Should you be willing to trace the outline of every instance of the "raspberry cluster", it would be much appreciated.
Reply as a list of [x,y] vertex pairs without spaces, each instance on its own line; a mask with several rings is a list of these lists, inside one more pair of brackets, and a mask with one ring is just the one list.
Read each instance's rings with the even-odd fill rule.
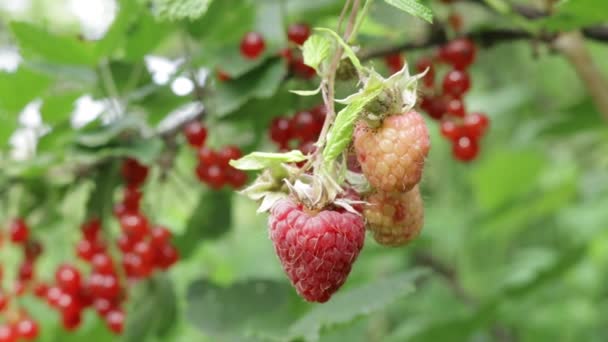
[[[287,30],[288,46],[279,51],[279,56],[285,59],[291,73],[296,76],[303,79],[308,79],[312,78],[316,75],[316,71],[312,68],[305,64],[299,47],[307,40],[311,33],[310,26],[304,23],[292,23]],[[262,56],[266,48],[265,38],[260,33],[252,31],[245,34],[242,39],[240,45],[240,53],[242,57],[248,60],[254,60]],[[217,79],[221,81],[227,81],[231,79],[231,76],[219,68],[216,72]]]
[[319,105],[311,109],[298,112],[292,117],[281,116],[273,119],[270,125],[269,131],[269,135],[272,141],[275,142],[281,151],[286,151],[295,146],[305,154],[313,153],[315,148],[314,143],[317,139],[322,129],[326,115],[326,107],[323,105]]
[[[435,58],[426,57],[422,58],[417,62],[416,67],[419,72],[428,71],[423,80],[424,87],[422,101],[420,106],[431,118],[441,121],[441,134],[452,143],[453,156],[460,161],[467,162],[474,160],[479,152],[479,142],[485,134],[489,124],[489,118],[484,113],[474,113],[468,114],[464,102],[464,96],[471,87],[471,81],[467,70],[475,60],[476,48],[473,42],[466,38],[459,38],[449,42],[440,48]],[[441,63],[451,67],[445,74],[441,83],[436,85],[436,67]]]
[[242,152],[237,146],[231,145],[225,146],[218,150],[214,150],[206,145],[207,131],[206,127],[199,121],[192,121],[185,126],[183,132],[190,146],[197,149],[199,163],[195,171],[199,180],[213,189],[218,190],[227,185],[235,189],[239,189],[245,185],[247,181],[247,173],[236,169],[229,165],[229,161],[238,159],[242,156]]
[[[13,244],[22,248],[24,260],[19,267],[13,290],[12,292],[6,292],[0,287],[0,317],[3,321],[0,325],[0,342],[27,341],[36,339],[39,334],[39,327],[37,322],[26,312],[24,308],[20,307],[18,301],[12,300],[17,297],[22,296],[32,290],[38,292],[39,285],[34,282],[35,274],[35,262],[42,253],[42,245],[37,241],[30,238],[29,227],[23,218],[17,218],[10,223],[8,235],[10,240]],[[2,265],[0,265],[0,283],[4,275]],[[0,234],[0,244],[4,236]]]

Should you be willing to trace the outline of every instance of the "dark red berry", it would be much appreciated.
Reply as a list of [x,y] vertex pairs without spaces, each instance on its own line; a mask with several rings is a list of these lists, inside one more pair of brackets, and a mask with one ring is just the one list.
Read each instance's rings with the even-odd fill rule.
[[69,331],[73,331],[77,329],[80,326],[81,322],[81,316],[82,318],[81,312],[75,312],[77,313],[69,314],[63,314],[62,317],[62,324],[65,330]]
[[385,55],[384,60],[389,70],[393,73],[399,72],[404,66],[404,60],[401,54],[397,53]]
[[225,167],[229,165],[229,161],[232,160],[236,160],[240,158],[241,158],[242,154],[241,150],[236,146],[232,145],[228,145],[220,149],[218,153],[218,164],[223,167]]
[[23,219],[18,218],[12,221],[9,228],[10,238],[13,243],[22,243],[28,240],[29,234],[29,229],[27,225]]
[[262,35],[256,32],[248,32],[242,39],[240,46],[240,51],[242,56],[248,59],[255,59],[261,55],[265,48],[265,43],[264,39]]
[[53,286],[48,288],[46,295],[46,299],[49,305],[53,307],[58,307],[59,301],[63,293],[63,291],[57,286]]
[[124,179],[127,184],[132,184],[136,186],[141,185],[145,180],[147,176],[148,172],[148,167],[139,163],[136,159],[131,158],[127,158],[123,163],[122,168],[122,175]]
[[19,321],[16,325],[16,330],[18,335],[23,339],[28,340],[32,340],[38,338],[39,330],[38,323],[31,319],[27,318]]
[[462,135],[462,127],[454,122],[449,120],[445,120],[441,122],[440,131],[441,135],[450,140],[454,142],[459,139]]
[[273,119],[270,125],[270,139],[280,145],[286,145],[290,140],[292,135],[291,122],[288,118],[282,117],[278,117]]
[[91,264],[94,272],[102,274],[112,274],[115,272],[113,263],[111,258],[108,254],[104,253],[97,253],[92,259]]
[[134,253],[140,256],[144,263],[149,264],[153,263],[154,257],[154,252],[153,248],[148,241],[139,241],[134,245],[133,252]]
[[423,97],[420,106],[430,117],[436,120],[440,120],[444,115],[447,109],[447,100],[443,97]]
[[164,245],[157,253],[156,265],[165,270],[169,268],[179,260],[179,253],[173,246],[169,245]]
[[466,162],[471,161],[477,157],[479,151],[479,147],[477,141],[467,136],[463,136],[453,143],[453,156],[458,160]]
[[218,156],[216,152],[212,149],[206,146],[202,146],[198,151],[198,158],[200,162],[201,163],[207,166],[218,163]]
[[297,58],[293,58],[290,65],[295,75],[303,79],[309,79],[313,78],[316,74],[316,70],[313,68],[305,64],[303,58],[299,57]]
[[97,218],[93,218],[83,223],[81,227],[81,230],[85,238],[90,241],[96,241],[98,237],[99,233],[101,229],[101,221]]
[[171,239],[172,235],[171,231],[170,231],[166,228],[161,226],[157,226],[152,229],[151,234],[151,240],[150,240],[153,246],[157,247],[162,246],[167,243]]
[[291,49],[289,48],[285,48],[279,51],[279,56],[285,59],[285,60],[288,64],[291,63],[291,62],[293,58],[293,53]]
[[467,135],[473,138],[478,140],[485,134],[486,130],[489,125],[489,120],[487,116],[483,114],[479,113],[472,113],[464,118],[464,127]]
[[458,70],[452,70],[446,74],[443,83],[443,91],[448,94],[459,97],[468,91],[471,85],[471,82],[469,76],[466,72]]
[[311,112],[314,116],[317,122],[318,127],[321,129],[325,121],[327,113],[327,109],[325,105],[323,104],[322,104],[315,107],[311,110]]
[[123,311],[119,309],[114,309],[107,313],[105,317],[108,328],[113,332],[117,334],[121,334],[123,330],[124,324],[125,316]]
[[113,302],[108,299],[104,298],[96,298],[93,303],[93,307],[94,307],[99,316],[104,317],[113,308],[114,304]]
[[288,31],[287,33],[289,41],[290,41],[298,45],[302,45],[307,40],[310,35],[311,30],[307,24],[299,23],[294,23],[288,27]]
[[33,261],[39,257],[42,253],[42,246],[40,242],[38,241],[33,241],[29,240],[25,245],[24,250],[25,258],[28,260]]
[[149,266],[145,264],[143,260],[139,255],[132,252],[129,252],[124,255],[122,263],[125,270],[127,276],[137,278],[142,277],[146,275]]
[[9,299],[4,292],[5,291],[0,290],[0,312],[4,310],[7,306],[9,301]]
[[19,338],[18,334],[12,326],[7,324],[1,324],[0,327],[0,342],[16,342]]
[[136,214],[126,214],[120,217],[120,223],[123,232],[133,239],[137,241],[141,240],[144,236],[148,234],[149,229],[148,224],[148,220],[142,215],[138,213]]
[[459,117],[464,117],[466,113],[465,112],[465,108],[462,100],[458,99],[452,99],[447,102],[446,111],[446,113],[452,116]]
[[95,243],[89,240],[85,239],[79,241],[76,247],[76,252],[78,256],[84,260],[89,261],[91,261],[92,258],[97,252],[96,248]]
[[189,144],[194,147],[201,147],[205,143],[207,136],[207,130],[205,126],[199,121],[194,121],[187,123],[184,127],[183,131],[186,138]]
[[473,63],[475,59],[476,49],[474,43],[467,38],[459,38],[448,43],[441,48],[439,52],[439,57],[442,61],[451,65],[456,69],[463,70],[465,69]]
[[125,253],[132,251],[132,249],[134,245],[137,241],[125,234],[121,234],[118,238],[117,240],[117,244],[122,252]]
[[79,271],[73,266],[66,264],[60,266],[57,270],[55,274],[55,279],[59,287],[65,292],[71,294],[75,294],[79,291],[81,284],[81,275]]
[[15,296],[21,296],[25,294],[27,289],[27,285],[26,281],[20,280],[18,279],[14,284],[14,288],[13,292]]
[[48,292],[49,286],[43,283],[38,283],[34,288],[34,293],[36,297],[43,299],[45,299]]
[[205,176],[206,182],[211,188],[216,190],[222,188],[226,184],[226,180],[225,169],[217,165],[210,165],[206,170]]
[[435,75],[435,68],[434,68],[432,59],[431,59],[427,57],[422,57],[424,58],[419,59],[417,63],[416,64],[416,68],[417,72],[423,72],[428,69],[428,73],[424,76],[423,80],[423,84],[427,87],[431,87],[434,85]]
[[227,178],[227,182],[235,189],[239,189],[243,187],[247,182],[247,174],[243,171],[230,167],[226,170]]
[[302,111],[297,113],[292,119],[292,123],[293,135],[297,138],[304,142],[317,140],[316,139],[320,131],[320,127],[318,122],[313,114],[309,111]]
[[18,280],[23,281],[21,282],[26,282],[32,279],[33,278],[34,270],[34,266],[32,261],[27,260],[21,264],[19,268],[18,276]]
[[63,315],[72,315],[80,313],[82,309],[75,295],[69,294],[64,292],[60,297],[58,301],[57,307]]
[[123,197],[123,203],[125,207],[127,212],[131,212],[139,210],[141,198],[142,198],[142,193],[137,186],[130,184],[125,187]]

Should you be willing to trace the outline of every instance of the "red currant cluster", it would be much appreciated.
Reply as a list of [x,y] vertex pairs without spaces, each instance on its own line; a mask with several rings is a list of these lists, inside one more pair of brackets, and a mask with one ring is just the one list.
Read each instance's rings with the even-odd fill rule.
[[215,150],[205,145],[207,134],[207,130],[203,124],[198,121],[193,121],[184,126],[184,134],[188,142],[193,148],[197,149],[199,163],[196,169],[196,174],[199,180],[209,186],[213,189],[218,190],[227,185],[235,189],[239,189],[245,185],[247,181],[247,173],[236,169],[229,165],[229,161],[238,159],[242,156],[242,152],[237,146],[231,145],[225,146],[218,150]]
[[322,129],[325,119],[326,113],[326,109],[324,105],[320,105],[311,109],[298,112],[291,118],[285,117],[278,117],[273,119],[271,123],[269,133],[271,140],[277,144],[280,150],[285,151],[289,150],[295,146],[305,154],[313,153],[315,148],[314,144],[318,137]]
[[[441,132],[443,136],[451,141],[453,145],[453,156],[460,161],[467,162],[475,159],[479,152],[479,140],[484,136],[490,121],[485,114],[479,113],[467,114],[463,98],[471,86],[470,77],[466,70],[474,62],[476,51],[474,43],[466,38],[459,38],[449,42],[440,48],[436,58],[425,57],[419,60],[416,66],[418,72],[428,71],[423,80],[424,87],[422,101],[420,106],[431,118],[441,121]],[[435,85],[436,67],[438,63],[443,63],[451,67],[444,76],[441,84]]]
[[[305,79],[310,79],[316,75],[316,71],[305,64],[301,52],[297,47],[303,45],[310,35],[311,31],[310,27],[306,24],[302,23],[294,23],[287,28],[287,37],[289,41],[289,46],[283,49],[279,52],[279,56],[285,59],[289,67],[291,73],[298,77]],[[265,39],[259,32],[248,32],[243,37],[240,44],[240,53],[245,59],[254,60],[261,56],[266,48]],[[221,81],[231,80],[231,76],[222,70],[217,70],[217,78]]]
[[[0,289],[0,314],[4,321],[0,326],[0,342],[12,342],[22,340],[32,340],[36,339],[39,333],[38,323],[22,308],[11,307],[11,298],[23,295],[32,288],[34,276],[34,268],[35,262],[42,252],[42,247],[39,242],[29,239],[29,229],[25,221],[21,218],[17,218],[10,223],[9,230],[10,241],[15,244],[22,247],[24,255],[24,261],[19,268],[14,288],[13,293],[7,293],[2,289]],[[3,270],[0,264],[0,282],[2,281],[3,275]],[[33,288],[38,291],[38,284]],[[2,240],[2,236],[0,236],[0,241]]]

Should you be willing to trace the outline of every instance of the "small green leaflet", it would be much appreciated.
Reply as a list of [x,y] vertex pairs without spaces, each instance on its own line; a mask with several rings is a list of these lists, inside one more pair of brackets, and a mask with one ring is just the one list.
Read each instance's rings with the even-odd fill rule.
[[329,55],[330,50],[331,46],[331,42],[327,38],[323,36],[318,34],[314,34],[306,40],[303,46],[302,51],[305,64],[313,68],[318,71],[319,66]]
[[316,28],[317,31],[326,32],[333,36],[339,44],[343,47],[344,51],[344,52],[351,61],[357,70],[360,71],[363,69],[361,63],[352,49],[337,33],[329,29],[325,28]]
[[152,0],[151,7],[152,5],[152,10],[157,19],[166,20],[173,20],[188,19],[193,20],[205,14],[212,0]]
[[292,150],[292,151],[284,153],[253,152],[237,160],[230,161],[230,165],[240,170],[260,170],[268,168],[273,168],[283,163],[287,163],[298,162],[306,160],[308,158],[298,150]]
[[385,2],[406,12],[413,16],[421,18],[429,23],[433,23],[433,15],[431,10],[427,7],[422,4],[417,0],[385,0]]
[[348,105],[337,114],[336,119],[328,134],[328,139],[325,147],[323,151],[324,163],[327,166],[341,154],[351,141],[355,122],[359,116],[362,109],[371,101],[381,94],[385,87],[383,82],[376,78],[371,78],[367,83],[364,89],[357,94],[353,95],[348,98]]

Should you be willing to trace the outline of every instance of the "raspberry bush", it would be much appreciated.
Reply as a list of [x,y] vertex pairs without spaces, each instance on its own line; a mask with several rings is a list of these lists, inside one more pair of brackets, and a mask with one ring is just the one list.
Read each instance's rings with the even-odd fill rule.
[[502,341],[601,340],[608,335],[603,319],[603,300],[608,194],[606,163],[607,76],[608,8],[604,0],[567,1],[377,0],[101,0],[81,2],[62,0],[11,1],[0,7],[0,342],[50,341]]

